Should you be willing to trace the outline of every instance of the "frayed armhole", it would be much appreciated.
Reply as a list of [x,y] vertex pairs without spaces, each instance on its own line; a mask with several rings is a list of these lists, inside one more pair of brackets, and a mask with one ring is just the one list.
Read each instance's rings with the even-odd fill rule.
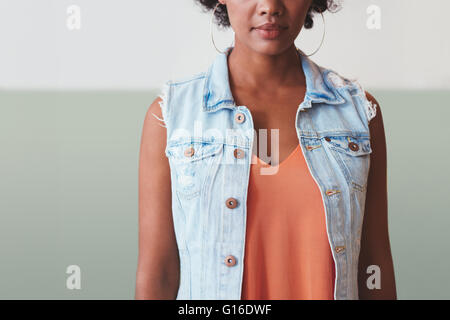
[[152,114],[156,119],[160,121],[159,125],[163,127],[167,128],[167,123],[169,115],[168,108],[168,99],[170,87],[170,81],[167,81],[163,86],[158,97],[162,99],[159,101],[159,105],[161,109],[162,117],[162,118],[158,117],[157,115],[152,112]]
[[361,99],[367,119],[368,123],[369,124],[372,119],[376,116],[377,108],[377,104],[369,100],[366,95],[365,91],[359,82],[355,80],[352,80],[353,84],[357,87],[358,91],[358,95],[360,95]]

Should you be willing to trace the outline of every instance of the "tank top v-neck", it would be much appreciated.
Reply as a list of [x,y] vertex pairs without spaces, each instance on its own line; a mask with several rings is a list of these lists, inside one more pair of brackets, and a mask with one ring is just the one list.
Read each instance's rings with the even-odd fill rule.
[[320,191],[309,171],[299,144],[296,149],[283,161],[278,166],[278,170],[260,159],[253,153],[247,203],[247,214],[246,237],[244,260],[244,270],[241,299],[283,300],[333,300],[335,272],[333,259],[326,230],[326,220]]

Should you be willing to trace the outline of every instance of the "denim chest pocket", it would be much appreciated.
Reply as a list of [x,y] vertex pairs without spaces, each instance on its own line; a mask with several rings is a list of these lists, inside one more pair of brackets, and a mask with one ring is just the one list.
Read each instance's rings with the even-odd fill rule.
[[200,195],[201,191],[211,174],[211,170],[215,161],[223,148],[223,144],[201,141],[194,141],[196,142],[169,143],[167,149],[167,155],[175,174],[175,181],[171,182],[175,184],[175,189],[179,197],[188,200],[196,197]]
[[324,138],[326,144],[330,150],[343,172],[347,181],[353,189],[360,191],[366,191],[369,170],[370,168],[370,155],[372,151],[369,137],[355,137],[350,135],[338,136],[329,135]]

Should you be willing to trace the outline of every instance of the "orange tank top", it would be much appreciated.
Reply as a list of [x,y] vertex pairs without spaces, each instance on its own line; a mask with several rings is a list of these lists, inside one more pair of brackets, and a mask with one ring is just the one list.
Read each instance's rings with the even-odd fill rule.
[[296,149],[278,166],[278,171],[274,174],[265,173],[260,169],[272,167],[253,154],[250,176],[247,206],[247,217],[243,283],[241,299],[283,300],[334,300],[334,286],[335,274],[334,263],[326,231],[326,220],[320,191],[309,171],[299,144]]

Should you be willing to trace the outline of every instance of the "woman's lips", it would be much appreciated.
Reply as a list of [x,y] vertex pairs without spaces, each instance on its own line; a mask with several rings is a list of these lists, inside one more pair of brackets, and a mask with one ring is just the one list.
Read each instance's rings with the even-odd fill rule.
[[285,29],[286,28],[268,29],[261,29],[255,28],[254,30],[256,31],[258,35],[262,37],[264,39],[272,40],[278,38],[280,35]]

